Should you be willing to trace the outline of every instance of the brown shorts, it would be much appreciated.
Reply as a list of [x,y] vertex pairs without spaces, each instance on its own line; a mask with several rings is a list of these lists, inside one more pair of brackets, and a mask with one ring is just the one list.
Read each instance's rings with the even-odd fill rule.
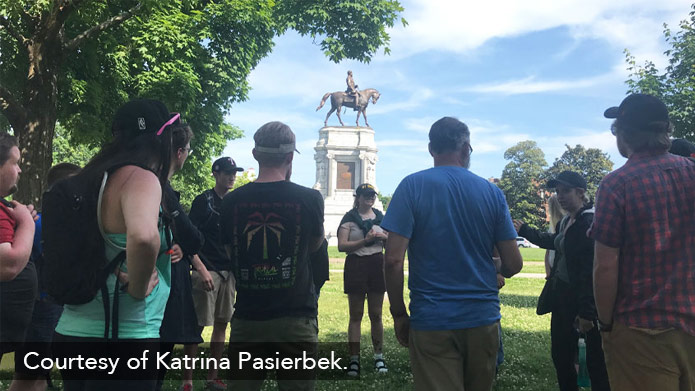
[[360,256],[351,254],[346,257],[344,268],[344,293],[349,294],[382,293],[386,291],[384,275],[384,258],[382,253],[377,253],[367,256]]

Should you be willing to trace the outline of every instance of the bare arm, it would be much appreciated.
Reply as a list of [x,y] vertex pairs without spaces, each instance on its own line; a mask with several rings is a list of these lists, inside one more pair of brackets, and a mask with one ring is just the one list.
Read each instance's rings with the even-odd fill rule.
[[619,249],[610,247],[596,241],[593,271],[593,288],[597,311],[599,320],[605,324],[612,324],[613,316],[614,307],[617,295],[617,288],[619,269]]
[[404,280],[404,275],[403,271],[405,254],[409,244],[409,239],[402,236],[396,233],[391,232],[386,243],[385,262],[385,274],[386,284],[390,306],[391,313],[394,317],[404,315],[408,315],[403,298]]
[[551,250],[546,250],[544,258],[544,262],[546,277],[547,279],[550,275],[551,268],[550,263],[550,251],[553,251]]
[[356,241],[349,241],[349,232],[350,230],[347,224],[342,224],[338,229],[338,250],[342,252],[348,253],[353,252],[367,246],[375,241],[375,236],[374,232],[370,230],[364,238]]
[[403,297],[404,281],[404,275],[403,270],[405,253],[409,243],[409,239],[393,232],[388,235],[386,246],[385,275],[387,291],[390,304],[390,309],[394,322],[394,332],[399,343],[404,347],[408,347],[409,341],[409,317],[405,305]]
[[33,240],[35,229],[35,224],[30,212],[26,206],[13,201],[14,207],[10,212],[17,222],[17,226],[15,230],[13,242],[8,242],[0,244],[0,281],[12,281],[26,266],[30,257],[33,244]]
[[156,176],[151,172],[141,169],[136,169],[125,181],[120,191],[120,200],[126,231],[126,260],[129,277],[128,293],[135,298],[143,299],[147,294],[148,287],[151,276],[154,270],[160,244],[160,236],[158,228],[158,217],[162,194],[160,183]]
[[499,273],[506,278],[509,278],[521,271],[523,264],[523,260],[516,243],[515,239],[512,240],[500,241],[496,243],[496,247],[500,254],[501,266],[499,270]]

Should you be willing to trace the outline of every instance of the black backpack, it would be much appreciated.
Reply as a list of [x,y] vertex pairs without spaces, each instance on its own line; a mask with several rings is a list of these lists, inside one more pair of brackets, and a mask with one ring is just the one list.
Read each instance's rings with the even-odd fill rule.
[[60,304],[76,305],[88,303],[100,292],[104,303],[105,323],[104,339],[109,339],[109,326],[113,327],[112,338],[118,339],[118,311],[119,283],[117,278],[114,291],[113,317],[111,319],[110,302],[106,282],[110,274],[125,261],[126,252],[122,251],[110,262],[105,256],[105,243],[99,228],[97,216],[99,197],[105,186],[108,175],[126,164],[120,164],[107,170],[101,181],[96,181],[79,174],[59,181],[48,191],[44,193],[42,203],[42,234],[44,266],[42,283],[46,293]]

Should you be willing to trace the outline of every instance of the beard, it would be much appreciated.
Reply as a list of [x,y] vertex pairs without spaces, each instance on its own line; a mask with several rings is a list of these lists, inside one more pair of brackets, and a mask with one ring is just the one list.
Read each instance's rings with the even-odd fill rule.
[[18,187],[16,183],[9,188],[7,195],[10,195],[14,193],[18,190]]

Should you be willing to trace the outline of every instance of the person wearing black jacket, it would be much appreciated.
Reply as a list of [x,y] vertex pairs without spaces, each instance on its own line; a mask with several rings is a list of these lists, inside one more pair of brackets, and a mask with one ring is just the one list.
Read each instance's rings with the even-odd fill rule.
[[575,367],[579,334],[586,334],[587,364],[593,390],[610,390],[600,336],[597,324],[597,316],[594,299],[592,275],[593,269],[594,241],[585,235],[593,220],[593,206],[589,203],[585,194],[587,186],[584,177],[572,171],[564,171],[548,182],[548,187],[556,189],[560,204],[568,213],[557,225],[555,233],[541,232],[515,219],[514,224],[519,234],[540,247],[556,251],[554,265],[548,278],[552,290],[551,352],[559,385],[561,391],[577,391],[577,373]]
[[[169,360],[175,344],[198,344],[203,342],[200,333],[192,296],[191,267],[191,257],[199,251],[204,242],[204,236],[192,223],[180,203],[180,194],[172,188],[169,182],[163,188],[163,195],[165,212],[170,219],[174,242],[172,258],[171,277],[171,288],[160,329],[160,350],[162,354],[169,352]],[[172,128],[172,143],[175,148],[176,153],[173,158],[172,171],[180,170],[191,151],[190,142],[193,133],[188,125],[182,123]],[[162,366],[159,370],[156,390],[161,390],[166,373],[166,367]]]

